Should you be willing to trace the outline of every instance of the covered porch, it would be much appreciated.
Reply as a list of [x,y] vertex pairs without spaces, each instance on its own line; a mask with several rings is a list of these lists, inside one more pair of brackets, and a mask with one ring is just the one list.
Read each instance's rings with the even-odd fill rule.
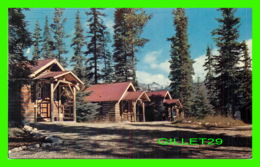
[[146,93],[141,91],[136,91],[138,92],[127,92],[120,102],[120,113],[121,121],[141,122],[145,122],[146,121],[145,116],[145,102],[151,101],[150,100]]
[[80,79],[75,76],[72,72],[66,71],[50,71],[42,74],[34,78],[35,82],[35,96],[34,107],[35,115],[34,113],[35,118],[35,122],[44,121],[76,121],[76,91],[79,90],[83,83]]
[[184,118],[184,112],[182,112],[183,107],[182,106],[182,105],[179,100],[180,99],[165,99],[163,102],[164,106],[165,105],[168,118],[169,121],[172,121],[178,118]]

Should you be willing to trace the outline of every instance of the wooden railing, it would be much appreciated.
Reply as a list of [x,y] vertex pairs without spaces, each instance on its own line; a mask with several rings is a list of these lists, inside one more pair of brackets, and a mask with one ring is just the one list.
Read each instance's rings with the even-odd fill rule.
[[130,122],[134,121],[134,114],[132,113],[126,112],[128,113],[122,113],[121,119],[123,120],[121,121],[132,121]]
[[63,107],[63,111],[64,115],[63,120],[73,120],[73,104],[67,103],[69,104],[64,104]]

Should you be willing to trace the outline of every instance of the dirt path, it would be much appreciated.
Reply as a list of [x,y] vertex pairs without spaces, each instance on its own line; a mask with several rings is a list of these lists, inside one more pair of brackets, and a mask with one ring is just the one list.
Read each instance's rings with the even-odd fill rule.
[[[230,158],[234,159],[241,158],[251,158],[252,154],[251,130],[251,126],[246,126],[233,128],[217,129],[208,130],[204,128],[188,125],[174,125],[169,122],[155,122],[133,123],[106,123],[100,124],[96,123],[92,124],[88,123],[75,123],[67,122],[65,123],[42,123],[34,125],[36,127],[43,133],[55,135],[61,137],[65,142],[63,145],[50,148],[43,148],[28,150],[13,153],[9,154],[9,158],[88,158],[121,158],[125,159],[138,158],[179,158],[183,159],[196,158]],[[158,138],[177,138],[177,140],[193,138],[219,138],[223,139],[223,144],[219,146],[214,145],[158,145]]]

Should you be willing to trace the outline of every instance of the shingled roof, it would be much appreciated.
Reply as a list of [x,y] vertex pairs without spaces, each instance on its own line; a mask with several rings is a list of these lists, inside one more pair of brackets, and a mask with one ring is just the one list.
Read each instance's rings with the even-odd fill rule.
[[65,70],[62,66],[56,59],[52,58],[49,59],[39,60],[36,61],[32,64],[29,63],[26,65],[29,69],[30,67],[31,73],[30,77],[34,77],[47,68],[53,65],[56,65],[60,71],[65,71]]
[[154,96],[158,96],[165,97],[168,92],[167,90],[163,90],[161,91],[157,91],[147,92],[147,95],[150,97]]
[[144,91],[137,91],[135,92],[126,92],[125,95],[122,100],[137,100],[141,98],[145,101],[150,101],[149,97],[147,95]]
[[60,75],[65,74],[70,72],[68,71],[49,71],[51,72],[46,72],[34,78],[35,79],[39,79],[50,78],[54,78]]
[[168,104],[176,104],[182,108],[182,104],[181,104],[179,99],[166,99],[162,102]]
[[131,82],[123,82],[119,83],[101,84],[92,85],[84,91],[87,92],[91,92],[91,94],[90,95],[86,97],[87,101],[95,102],[114,101],[118,101],[122,99],[126,91],[129,89],[132,91],[135,91],[135,89],[132,84]]
[[54,58],[49,58],[51,59],[47,59],[35,61],[34,65],[28,65],[28,68],[29,66],[32,72],[36,71],[41,68],[48,64],[49,63],[55,60]]

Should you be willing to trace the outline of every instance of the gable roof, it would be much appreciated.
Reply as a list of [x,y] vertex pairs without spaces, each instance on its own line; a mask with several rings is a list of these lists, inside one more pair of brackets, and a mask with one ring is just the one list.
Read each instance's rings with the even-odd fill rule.
[[163,90],[161,91],[157,91],[147,92],[147,94],[149,97],[149,98],[157,96],[155,97],[161,97],[165,98],[168,93],[169,96],[171,100],[172,98],[168,91],[167,90]]
[[35,79],[39,79],[52,78],[56,78],[61,75],[65,75],[65,74],[70,72],[67,71],[49,71],[51,72],[46,72],[34,78]]
[[67,80],[72,81],[74,81],[83,85],[85,84],[72,72],[70,71],[50,71],[39,75],[40,76],[38,76],[33,79],[42,79],[49,78],[53,78],[55,79],[66,75],[66,76],[70,75],[71,77]]
[[134,92],[126,92],[124,98],[123,96],[122,100],[133,100],[135,101],[141,99],[141,98],[145,101],[150,101],[149,97],[147,95],[144,91],[138,91]]
[[38,60],[34,62],[34,65],[32,65],[28,64],[27,67],[29,67],[31,69],[32,73],[30,76],[31,77],[33,77],[45,69],[53,64],[55,64],[62,70],[60,71],[65,71],[65,70],[62,66],[56,59],[52,58],[49,59],[39,60]]
[[181,104],[179,99],[166,99],[162,102],[168,104],[176,104],[182,108],[182,104]]
[[90,92],[90,95],[86,97],[87,102],[88,101],[95,102],[114,101],[120,101],[123,97],[124,95],[130,87],[135,91],[135,89],[132,84],[131,82],[123,82],[119,83],[101,84],[92,85],[83,92]]

